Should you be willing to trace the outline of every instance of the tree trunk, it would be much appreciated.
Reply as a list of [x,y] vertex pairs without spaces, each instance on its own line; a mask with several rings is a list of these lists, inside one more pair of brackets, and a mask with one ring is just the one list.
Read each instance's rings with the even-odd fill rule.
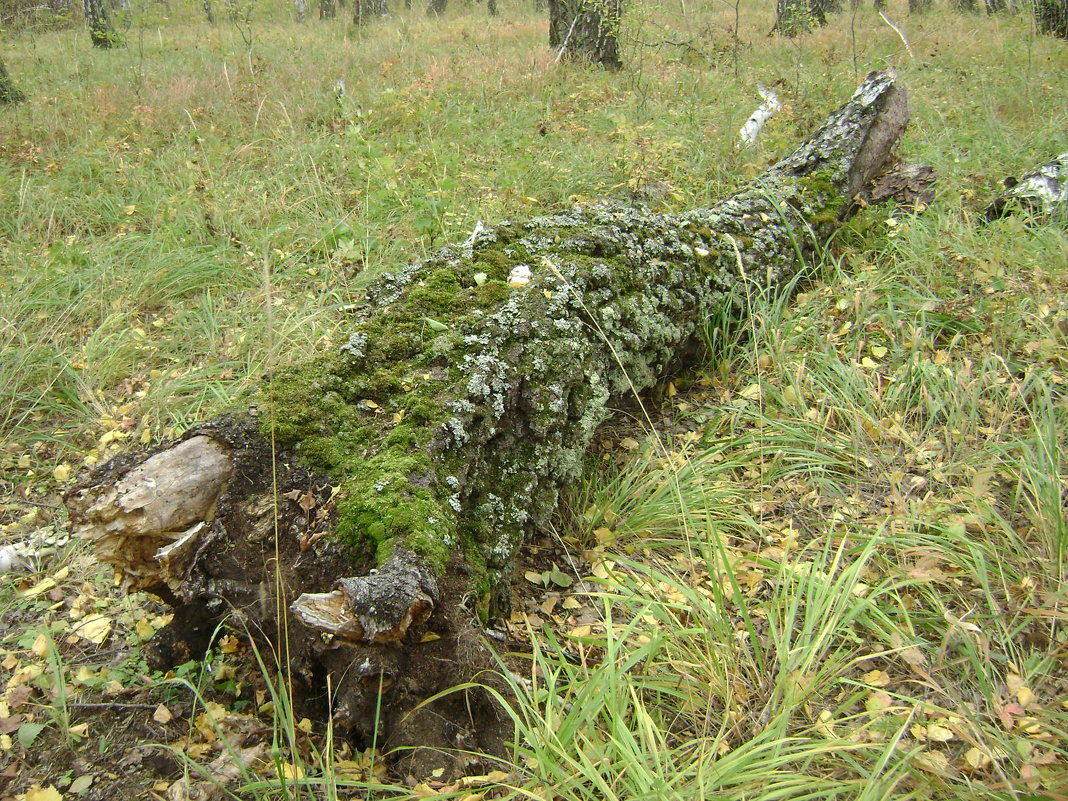
[[429,0],[426,10],[427,16],[443,16],[447,7],[447,0]]
[[216,25],[217,21],[212,2],[212,0],[203,0],[203,9],[207,20],[210,25]]
[[978,10],[976,0],[953,0],[954,5],[959,12],[969,12],[973,13]]
[[307,0],[295,0],[295,19],[298,24],[301,24],[305,22],[308,8],[307,4]]
[[988,206],[983,217],[988,221],[1022,211],[1035,217],[1068,222],[1068,151],[1020,177],[1005,178],[1003,193]]
[[822,4],[817,0],[777,0],[775,31],[783,36],[792,37],[811,31],[815,27],[826,25],[826,17],[824,13]]
[[598,64],[610,70],[620,70],[622,66],[619,50],[619,38],[623,4],[622,0],[548,0],[550,18],[549,39],[550,48],[556,49],[564,60],[582,63]]
[[1037,27],[1040,32],[1068,40],[1068,0],[1034,0],[1034,13]]
[[319,0],[319,16],[321,20],[335,19],[337,10],[337,5],[336,0]]
[[13,105],[25,101],[25,95],[15,86],[13,81],[10,77],[2,60],[0,60],[0,105]]
[[89,29],[91,40],[94,46],[98,48],[111,48],[122,44],[121,38],[112,25],[102,0],[84,0],[83,4],[86,23]]
[[[489,659],[479,636],[480,621],[507,612],[516,554],[527,533],[544,524],[555,508],[559,489],[579,476],[589,443],[617,400],[650,388],[686,353],[709,318],[743,312],[748,288],[781,286],[809,264],[817,247],[859,206],[851,201],[885,169],[907,122],[905,94],[886,73],[872,75],[814,136],[740,192],[713,207],[670,215],[608,202],[528,221],[477,229],[466,242],[376,281],[351,323],[348,342],[312,361],[274,373],[256,410],[194,428],[177,444],[115,459],[78,483],[66,497],[74,532],[94,541],[98,557],[116,568],[128,588],[152,590],[176,605],[174,621],[156,644],[156,660],[186,660],[204,646],[218,616],[231,614],[231,625],[272,639],[285,618],[290,654],[297,694],[309,702],[323,698],[328,674],[336,697],[333,716],[370,742],[372,721],[379,720],[391,745],[456,746],[448,727],[474,703],[493,720],[485,699],[446,697],[409,716],[421,701],[484,668]],[[437,764],[431,754],[411,772]]]
[[372,18],[387,16],[388,12],[388,8],[386,0],[353,0],[353,23],[360,26]]

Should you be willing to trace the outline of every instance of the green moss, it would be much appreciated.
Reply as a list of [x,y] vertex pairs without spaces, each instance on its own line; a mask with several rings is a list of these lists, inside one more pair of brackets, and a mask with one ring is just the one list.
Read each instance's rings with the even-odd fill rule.
[[835,173],[829,170],[822,170],[807,176],[796,179],[802,201],[808,206],[819,211],[808,215],[808,221],[817,231],[828,232],[840,224],[840,215],[847,202],[839,188],[839,182]]
[[485,272],[489,280],[503,282],[507,280],[511,270],[518,262],[506,255],[501,249],[487,249],[481,251],[476,255],[475,272]]

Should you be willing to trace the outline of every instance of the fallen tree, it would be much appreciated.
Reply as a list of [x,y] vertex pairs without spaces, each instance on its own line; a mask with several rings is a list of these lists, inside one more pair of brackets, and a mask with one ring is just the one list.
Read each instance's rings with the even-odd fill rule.
[[[526,534],[546,521],[556,506],[559,489],[579,475],[587,447],[615,400],[651,387],[689,347],[712,316],[741,315],[747,286],[778,287],[802,270],[818,248],[863,202],[864,189],[886,170],[907,122],[906,96],[891,73],[873,74],[809,140],[738,193],[711,208],[670,215],[609,203],[476,231],[464,244],[379,279],[369,291],[343,347],[272,375],[255,410],[194,427],[178,443],[117,458],[81,480],[66,496],[74,531],[94,541],[97,556],[120,571],[127,588],[153,591],[176,606],[174,621],[155,646],[159,662],[194,657],[221,617],[275,643],[284,635],[298,695],[324,703],[328,676],[334,717],[368,738],[376,721],[392,744],[420,744],[413,773],[437,764],[430,750],[456,746],[456,721],[491,710],[485,699],[444,699],[412,716],[413,707],[489,663],[480,635],[484,620],[507,611],[516,554]],[[503,731],[488,713],[468,745],[486,749]]]

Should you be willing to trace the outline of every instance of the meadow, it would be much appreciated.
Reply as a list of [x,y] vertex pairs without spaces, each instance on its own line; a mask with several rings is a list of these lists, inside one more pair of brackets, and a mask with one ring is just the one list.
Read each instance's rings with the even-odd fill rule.
[[[5,31],[3,60],[28,101],[0,109],[0,544],[64,531],[60,491],[81,470],[135,445],[159,442],[216,413],[250,404],[270,371],[346,341],[346,316],[370,278],[467,237],[478,222],[522,218],[614,196],[676,210],[709,205],[790,151],[874,69],[897,69],[913,110],[901,157],[935,168],[936,199],[924,210],[868,208],[821,249],[822,259],[783,296],[752,290],[743,321],[709,321],[706,353],[641,414],[626,413],[608,427],[543,546],[572,583],[532,573],[507,627],[527,669],[502,671],[517,741],[503,762],[457,753],[472,766],[467,780],[398,776],[380,743],[351,743],[324,722],[301,719],[288,704],[271,657],[229,631],[210,653],[167,672],[149,669],[142,651],[168,611],[148,596],[124,597],[79,543],[59,544],[24,571],[0,575],[0,799],[222,798],[827,799],[1060,799],[1068,789],[1068,517],[1068,235],[1062,221],[1015,215],[985,224],[981,214],[1004,180],[1068,150],[1068,51],[1064,42],[1037,33],[1028,14],[960,14],[942,6],[912,17],[898,0],[886,4],[912,49],[867,6],[831,16],[828,26],[793,40],[772,37],[773,3],[640,3],[628,10],[622,73],[559,63],[546,46],[546,14],[511,0],[491,19],[483,6],[455,3],[440,20],[402,9],[358,29],[347,20],[293,22],[291,6],[260,0],[248,21],[208,26],[197,7],[173,2],[138,9],[121,48],[94,51],[83,28]],[[738,149],[737,132],[759,102],[757,83],[773,88],[785,104],[752,148]]]

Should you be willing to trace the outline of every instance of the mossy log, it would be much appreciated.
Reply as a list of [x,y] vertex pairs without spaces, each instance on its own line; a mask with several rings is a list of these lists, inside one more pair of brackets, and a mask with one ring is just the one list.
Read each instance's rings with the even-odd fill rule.
[[[305,698],[325,698],[327,674],[332,675],[334,715],[369,736],[380,687],[391,690],[378,721],[392,740],[439,748],[456,744],[444,730],[479,707],[467,699],[423,717],[405,714],[430,695],[467,678],[488,659],[479,634],[486,619],[507,610],[516,555],[525,536],[553,513],[561,487],[578,477],[588,445],[616,400],[653,386],[690,346],[710,318],[743,314],[748,289],[781,286],[811,262],[817,248],[863,203],[855,201],[888,166],[907,121],[905,94],[891,73],[871,75],[808,141],[741,191],[713,207],[671,215],[611,202],[477,231],[463,244],[378,279],[353,317],[349,340],[338,349],[272,375],[255,410],[193,428],[176,444],[118,458],[80,481],[66,496],[74,530],[95,542],[98,556],[119,570],[129,588],[153,591],[176,605],[175,621],[158,646],[161,660],[189,658],[224,613],[249,631],[273,638],[285,622],[293,673]],[[465,727],[482,732],[494,728],[483,720]]]

